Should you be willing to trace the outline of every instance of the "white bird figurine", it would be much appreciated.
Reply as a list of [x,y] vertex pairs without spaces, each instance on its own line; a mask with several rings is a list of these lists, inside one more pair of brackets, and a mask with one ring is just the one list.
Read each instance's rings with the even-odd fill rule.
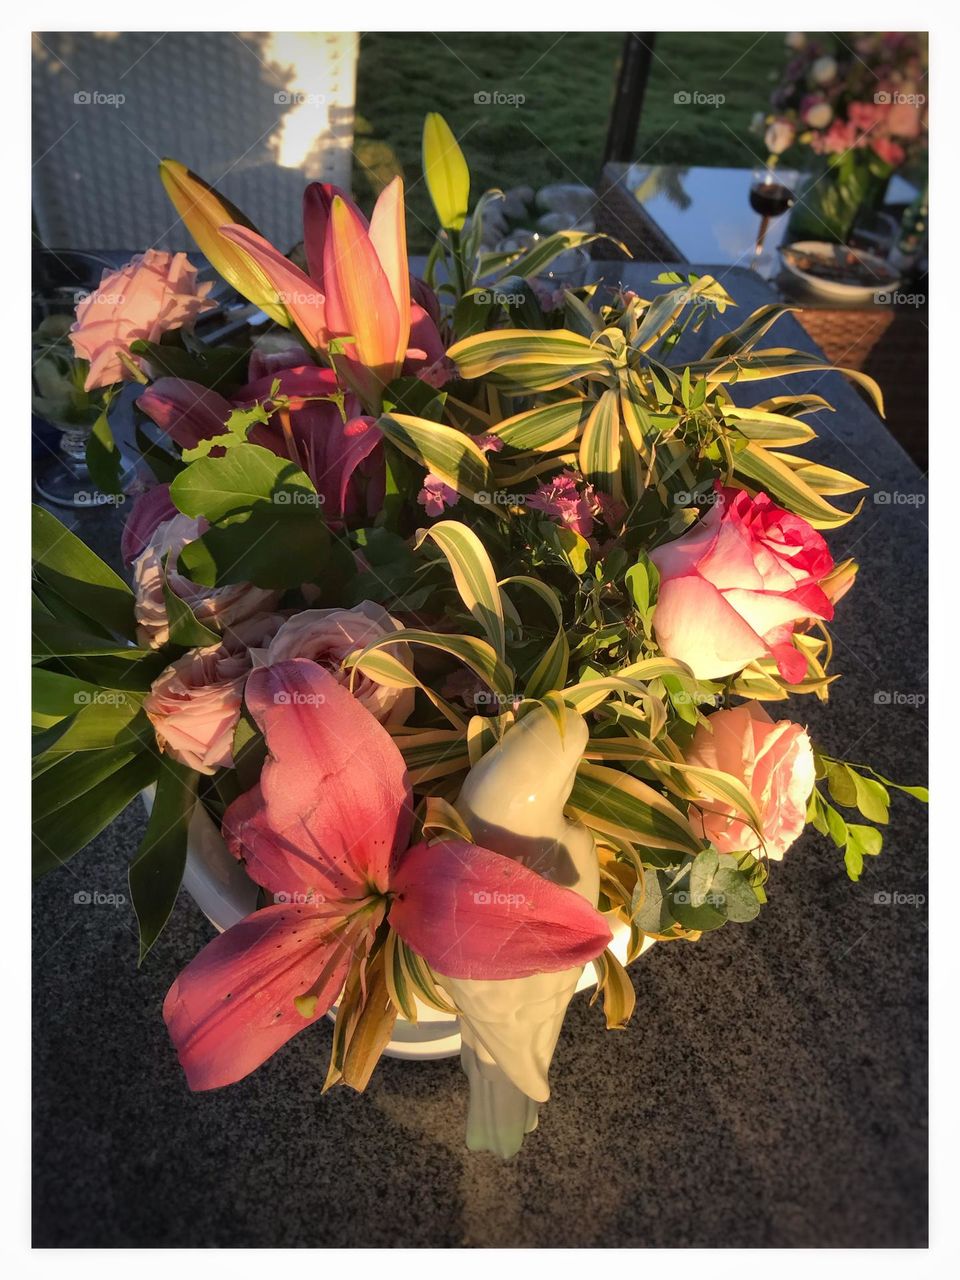
[[[470,770],[455,804],[477,844],[520,862],[552,882],[570,888],[596,907],[599,894],[599,869],[593,838],[585,827],[565,820],[563,811],[589,736],[583,717],[566,709],[563,736],[547,708],[537,708],[508,730],[503,739]],[[582,965],[562,971],[504,980],[458,980],[436,975],[461,1012],[461,1064],[471,1084],[466,1143],[471,1150],[489,1150],[506,1159],[518,1152],[526,1133],[537,1127],[539,1106],[550,1097],[547,1075],[568,1004],[579,982]]]

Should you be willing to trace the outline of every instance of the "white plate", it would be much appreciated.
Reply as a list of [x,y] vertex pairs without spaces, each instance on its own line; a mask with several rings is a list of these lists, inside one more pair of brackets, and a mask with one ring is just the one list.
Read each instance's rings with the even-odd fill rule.
[[[899,286],[899,279],[892,278],[889,265],[882,259],[868,252],[825,242],[802,241],[780,246],[778,251],[785,271],[802,282],[809,291],[821,297],[848,302],[865,302],[884,301],[877,295],[892,294]],[[876,283],[853,284],[824,279],[803,270],[788,260],[788,251],[793,251],[826,261],[833,259],[838,252],[855,256],[867,270],[875,274]]]

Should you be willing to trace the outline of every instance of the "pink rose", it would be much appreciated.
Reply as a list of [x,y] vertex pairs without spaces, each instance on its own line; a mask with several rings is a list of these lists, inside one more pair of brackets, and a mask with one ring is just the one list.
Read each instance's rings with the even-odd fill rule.
[[218,645],[192,650],[166,668],[154,682],[143,707],[155,730],[160,749],[176,760],[201,773],[208,774],[233,764],[232,743],[242,705],[244,684],[251,669],[250,646],[266,644],[283,621],[279,615],[268,615],[242,623]]
[[[351,609],[328,609],[306,610],[288,619],[277,632],[262,659],[267,666],[295,658],[308,658],[330,671],[343,686],[350,687],[351,671],[341,666],[346,657],[388,634],[401,629],[401,624],[376,603],[365,601]],[[413,708],[414,690],[390,688],[364,675],[357,675],[352,691],[357,699],[381,722],[393,725],[403,724]],[[412,670],[412,659],[407,645],[397,644],[386,650]]]
[[147,250],[116,271],[104,274],[98,288],[78,305],[70,336],[76,355],[90,362],[90,369],[84,386],[87,391],[131,379],[132,375],[120,358],[121,351],[129,355],[130,344],[136,340],[157,341],[167,331],[192,325],[199,314],[215,306],[207,297],[213,282],[197,283],[197,271],[182,252],[176,254]]
[[653,625],[663,653],[687,664],[698,678],[713,679],[737,672],[757,657],[774,656],[783,679],[795,684],[806,674],[806,659],[790,642],[796,622],[805,618],[833,619],[833,605],[818,583],[833,569],[833,561],[822,537],[806,521],[775,505],[766,494],[754,497],[734,488],[718,488],[712,509],[682,537],[650,552],[662,580]]
[[882,135],[878,136],[874,135],[869,140],[871,146],[878,158],[893,169],[899,168],[904,162],[906,155],[903,147],[892,139]]
[[157,526],[146,548],[134,563],[135,614],[138,625],[138,638],[141,644],[157,649],[169,640],[169,623],[163,589],[163,561],[167,557],[167,585],[170,591],[189,605],[200,622],[214,630],[222,632],[254,616],[273,609],[282,593],[242,583],[216,588],[202,586],[181,575],[176,568],[177,560],[184,547],[198,538],[207,530],[206,521],[179,514]]
[[[758,702],[748,702],[734,708],[716,712],[698,728],[686,754],[687,763],[725,772],[743,782],[756,804],[761,820],[766,855],[779,861],[805,828],[807,803],[815,782],[815,767],[811,742],[804,728],[787,720],[774,722]],[[719,852],[758,851],[761,845],[754,830],[731,807],[710,797],[699,804],[704,837],[712,842]]]

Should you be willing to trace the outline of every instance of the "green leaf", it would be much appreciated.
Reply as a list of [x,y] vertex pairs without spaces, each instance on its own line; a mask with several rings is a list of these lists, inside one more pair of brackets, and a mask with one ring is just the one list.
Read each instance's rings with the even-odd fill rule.
[[582,473],[603,492],[617,498],[623,495],[620,470],[620,452],[621,426],[618,391],[609,388],[603,394],[590,413],[583,431],[579,452],[579,463]]
[[446,354],[457,364],[462,377],[471,379],[485,376],[495,384],[520,386],[529,391],[543,391],[562,386],[589,373],[601,374],[607,367],[610,355],[579,334],[564,330],[533,331],[518,329],[505,329],[471,336],[453,345]]
[[574,231],[559,231],[549,235],[519,257],[512,258],[508,264],[495,278],[498,282],[504,273],[515,274],[531,280],[539,275],[561,254],[572,248],[581,248],[594,241],[605,239],[622,251],[627,257],[631,256],[625,245],[611,237],[602,233],[590,233]]
[[36,821],[33,834],[33,872],[36,877],[62,865],[97,835],[147,786],[156,778],[159,760],[155,753],[143,751],[87,792]]
[[36,777],[32,785],[32,809],[34,821],[42,819],[94,789],[140,754],[142,746],[139,742],[130,745],[96,751],[76,751],[63,755]]
[[886,824],[889,817],[889,794],[883,784],[874,779],[866,778],[851,770],[851,774],[854,779],[856,790],[856,804],[861,813],[871,821]]
[[856,807],[857,793],[855,775],[845,764],[838,762],[827,763],[827,783],[832,798],[839,804],[848,808]]
[[877,856],[881,852],[883,841],[882,833],[873,827],[859,824],[848,824],[847,830],[850,844],[854,846],[860,853],[870,856]]
[[171,590],[168,584],[167,578],[169,556],[164,558],[162,590],[167,617],[170,642],[188,648],[209,646],[219,643],[220,635],[199,621],[190,605]]
[[734,471],[781,501],[791,511],[807,520],[816,528],[837,528],[849,523],[860,511],[862,502],[851,512],[845,512],[831,505],[798,474],[768,450],[752,442],[734,454]]
[[653,788],[630,775],[614,769],[583,763],[578,770],[568,807],[581,821],[599,831],[623,838],[631,842],[659,849],[671,849],[699,853],[702,842],[695,834],[684,815],[672,803]]
[[74,534],[52,515],[41,507],[33,506],[32,550],[35,575],[82,614],[108,627],[112,632],[131,639],[136,635],[133,594],[124,581]]
[[141,965],[170,917],[181,883],[186,861],[189,823],[196,803],[198,775],[188,767],[168,759],[163,759],[146,833],[128,872],[130,892],[139,927],[139,961]]
[[117,495],[121,494],[121,473],[122,459],[113,437],[106,411],[103,411],[94,423],[87,441],[85,459],[93,484],[104,494]]
[[728,920],[739,923],[747,922],[755,918],[759,913],[761,905],[745,874],[737,869],[729,867],[721,867],[714,877],[710,892],[720,900],[720,909]]
[[180,565],[197,582],[210,586],[244,582],[271,589],[282,589],[321,578],[329,557],[329,535],[322,517],[322,502],[310,478],[291,462],[259,446],[242,442],[219,457],[200,457],[176,477],[170,487],[171,497],[178,509],[193,517],[204,516],[212,528],[182,551]]
[[483,631],[502,661],[506,657],[505,624],[499,586],[489,555],[477,535],[465,525],[453,520],[442,520],[427,528],[418,532],[414,547],[419,548],[426,538],[433,539],[449,563],[458,592],[464,604]]
[[488,462],[483,453],[469,436],[451,427],[425,419],[404,415],[388,414],[381,417],[376,424],[385,437],[403,453],[437,476],[450,487],[472,498],[479,492],[489,493],[493,487]]
[[692,905],[699,906],[705,902],[713,884],[719,868],[719,855],[715,848],[711,847],[701,851],[694,860],[690,870],[689,886]]
[[592,403],[581,396],[525,411],[501,422],[491,428],[491,433],[499,437],[507,447],[520,451],[550,452],[573,442],[579,434],[585,416]]

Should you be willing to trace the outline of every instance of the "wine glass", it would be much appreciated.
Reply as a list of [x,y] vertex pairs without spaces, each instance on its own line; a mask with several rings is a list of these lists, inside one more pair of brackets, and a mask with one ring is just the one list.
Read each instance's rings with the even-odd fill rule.
[[793,171],[778,169],[773,164],[754,169],[749,195],[751,208],[761,216],[754,249],[752,268],[765,275],[761,265],[766,238],[771,222],[786,213],[795,204],[798,175]]

